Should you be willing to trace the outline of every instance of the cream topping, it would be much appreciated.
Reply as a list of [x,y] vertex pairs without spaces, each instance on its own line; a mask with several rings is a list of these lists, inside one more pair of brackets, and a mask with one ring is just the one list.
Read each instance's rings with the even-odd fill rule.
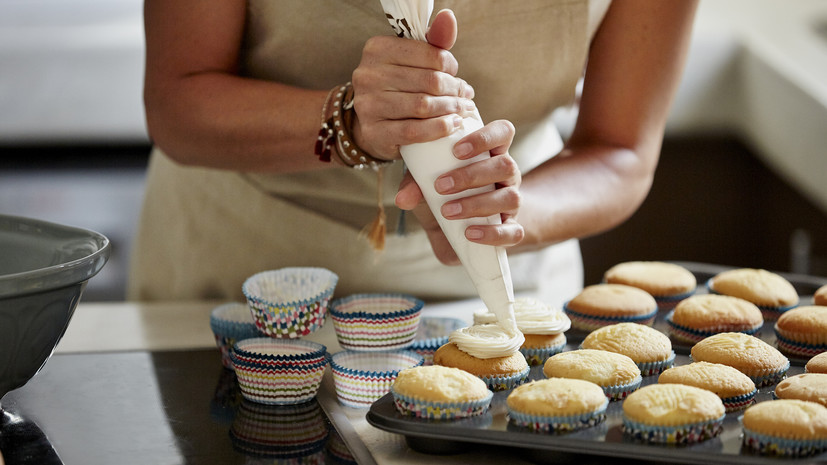
[[[553,308],[534,298],[517,298],[514,304],[514,313],[518,329],[524,334],[547,335],[559,334],[570,329],[571,324],[570,320],[564,312]],[[494,313],[484,310],[473,313],[474,325],[498,323],[498,318]]]
[[477,358],[486,359],[508,356],[519,350],[525,339],[521,332],[508,330],[500,324],[481,324],[455,330],[449,336],[449,342],[454,343],[461,350]]

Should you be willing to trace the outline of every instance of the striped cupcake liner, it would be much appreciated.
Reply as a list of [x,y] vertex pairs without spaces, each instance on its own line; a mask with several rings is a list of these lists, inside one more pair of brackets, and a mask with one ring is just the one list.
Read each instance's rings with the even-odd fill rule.
[[302,267],[293,267],[261,272],[250,277],[242,284],[242,292],[246,298],[259,331],[271,337],[280,338],[298,338],[310,334],[323,326],[332,294],[338,281],[338,275],[324,268]]
[[602,405],[594,411],[576,415],[564,416],[551,416],[535,415],[517,411],[507,406],[507,414],[509,422],[519,427],[528,429],[532,431],[541,432],[566,433],[592,427],[603,422],[606,418],[606,412],[608,404],[607,398]]
[[548,358],[563,351],[566,346],[567,340],[564,338],[561,343],[545,348],[529,348],[521,347],[519,350],[524,356],[529,366],[538,366],[543,365]]
[[758,391],[755,388],[753,391],[747,394],[721,399],[727,413],[743,410],[755,403],[755,397]]
[[775,384],[783,380],[786,376],[786,374],[790,367],[790,363],[788,360],[785,366],[779,370],[763,373],[745,373],[754,383],[757,389],[759,388]]
[[263,369],[249,368],[237,365],[235,366],[239,387],[244,398],[253,402],[274,405],[296,404],[308,401],[315,397],[319,389],[326,365],[326,361],[304,369]]
[[435,402],[427,401],[404,395],[396,392],[392,387],[390,391],[393,397],[396,409],[403,415],[417,418],[433,420],[447,420],[472,417],[485,413],[490,406],[493,396],[493,392],[489,391],[484,399],[464,402]]
[[629,383],[609,386],[601,386],[609,401],[616,401],[625,399],[630,394],[639,388],[642,383],[642,376],[638,375],[634,380]]
[[789,334],[779,329],[776,324],[775,330],[776,338],[776,344],[779,350],[789,355],[791,355],[806,358],[810,358],[823,352],[827,351],[827,344],[821,343],[804,342],[790,338]]
[[432,338],[424,340],[415,340],[407,349],[424,357],[424,365],[428,366],[433,365],[433,356],[436,350],[443,345],[449,342],[449,336],[443,336],[445,337]]
[[624,414],[622,422],[622,431],[632,439],[640,442],[683,445],[701,442],[716,437],[723,431],[724,414],[718,419],[691,424],[671,426],[649,425],[630,420]]
[[657,308],[648,314],[631,316],[613,317],[589,315],[574,311],[568,308],[568,302],[563,307],[564,311],[571,321],[573,327],[580,330],[591,331],[610,325],[627,322],[637,323],[649,326],[653,324],[658,312]]
[[[799,303],[788,306],[769,306],[756,304],[762,314],[764,321],[775,321],[785,312],[794,308],[798,307]],[[710,278],[705,285],[708,292],[714,294],[723,295],[712,288],[711,284],[713,278]]]
[[316,363],[326,357],[326,347],[319,343],[303,340],[297,340],[275,339],[267,337],[259,337],[238,341],[232,349],[236,360],[264,365],[294,365],[298,366]]
[[758,433],[749,429],[744,427],[743,432],[742,447],[746,450],[760,455],[778,457],[802,457],[811,456],[827,450],[827,439],[793,439],[780,437]]
[[637,363],[643,377],[657,375],[674,365],[676,355],[674,351],[671,351],[670,356],[666,359],[661,361],[643,362]]
[[696,291],[693,288],[693,290],[685,293],[668,296],[660,295],[652,295],[656,302],[658,306],[659,311],[666,311],[674,309],[681,301],[686,299],[694,295]]
[[425,303],[414,297],[403,294],[357,294],[333,301],[330,310],[335,332],[340,345],[346,350],[357,351],[386,351],[407,348],[414,340],[417,334],[422,309]]
[[713,329],[704,330],[691,328],[674,323],[673,318],[674,311],[670,311],[664,318],[668,326],[669,333],[677,339],[686,342],[695,343],[707,337],[724,332],[739,332],[750,335],[756,335],[761,329],[763,324],[750,328],[726,327],[724,326]]
[[488,389],[495,392],[509,390],[527,382],[530,374],[530,369],[527,365],[521,372],[510,375],[490,376],[479,376],[487,385]]
[[307,453],[317,450],[327,439],[329,432],[321,409],[315,401],[289,406],[266,406],[245,401],[241,404],[230,430],[232,441],[242,443],[247,450],[254,449],[260,452],[276,452],[284,454]]
[[361,408],[368,407],[374,402],[388,393],[399,372],[404,369],[422,365],[424,361],[422,356],[410,351],[382,352],[359,352],[345,351],[334,354],[331,359],[331,365],[335,391],[340,402],[348,407]]
[[254,321],[249,308],[246,304],[240,303],[226,303],[215,308],[211,311],[210,318],[210,326],[214,336],[216,344],[219,349],[221,356],[222,365],[227,368],[232,369],[232,365],[229,356],[234,344],[240,340],[262,336]]

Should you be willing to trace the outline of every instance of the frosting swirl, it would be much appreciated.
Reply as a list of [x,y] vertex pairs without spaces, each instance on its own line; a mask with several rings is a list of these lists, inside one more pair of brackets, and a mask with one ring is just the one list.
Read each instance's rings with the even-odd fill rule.
[[[571,323],[569,318],[561,311],[548,306],[534,298],[523,297],[515,300],[514,311],[517,327],[523,334],[548,335],[558,334],[570,330]],[[474,325],[498,323],[497,317],[494,313],[484,310],[473,313]]]
[[514,330],[510,331],[499,324],[482,324],[459,329],[452,332],[449,337],[449,342],[456,344],[459,349],[477,358],[486,359],[508,356],[518,351],[525,339],[521,332]]

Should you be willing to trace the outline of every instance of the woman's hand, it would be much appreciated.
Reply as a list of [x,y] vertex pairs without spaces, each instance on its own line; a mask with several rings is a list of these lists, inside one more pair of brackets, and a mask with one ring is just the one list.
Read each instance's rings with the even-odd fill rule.
[[[521,199],[519,188],[522,180],[520,170],[508,151],[515,132],[513,125],[504,119],[491,123],[458,141],[454,148],[454,155],[459,159],[469,159],[489,150],[491,157],[445,173],[438,177],[434,186],[439,194],[448,195],[493,184],[497,187],[495,190],[450,201],[441,206],[441,215],[451,220],[500,215],[503,224],[493,225],[474,225],[467,228],[464,235],[471,241],[488,245],[509,247],[518,244],[525,235],[523,227],[515,219],[520,207]],[[424,200],[421,190],[408,173],[401,184],[395,200],[397,207],[406,210],[412,210],[428,236],[436,256],[443,264],[459,264],[458,259]]]

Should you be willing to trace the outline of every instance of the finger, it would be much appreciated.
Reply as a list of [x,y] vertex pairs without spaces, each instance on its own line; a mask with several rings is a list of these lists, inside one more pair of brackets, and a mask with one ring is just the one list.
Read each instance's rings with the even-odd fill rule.
[[518,187],[521,183],[521,173],[515,160],[510,155],[506,154],[488,158],[442,174],[436,180],[434,186],[437,192],[444,195],[454,194],[467,190],[494,184],[501,187]]
[[454,147],[454,155],[460,159],[468,159],[487,151],[494,155],[505,153],[512,143],[515,133],[515,129],[512,123],[506,120],[497,120],[486,125],[483,129],[476,131],[457,141]]
[[447,219],[452,219],[481,218],[499,214],[507,218],[515,216],[519,210],[522,200],[519,190],[513,187],[509,187],[494,190],[450,201],[443,204],[440,210],[441,214]]
[[511,218],[500,225],[471,226],[467,228],[465,234],[467,239],[473,242],[489,245],[509,247],[519,244],[525,236],[524,228],[518,223]]
[[455,114],[464,118],[475,114],[476,106],[473,100],[459,97],[438,96],[416,93],[392,92],[382,92],[370,98],[360,98],[354,102],[357,114],[370,115],[375,119],[384,120],[424,119]]
[[395,199],[395,203],[397,207],[403,210],[412,210],[424,201],[424,197],[418,185],[408,171],[400,183]]
[[363,68],[358,68],[353,72],[352,81],[356,89],[365,92],[376,90],[381,91],[397,91],[413,93],[423,93],[438,96],[458,96],[470,99],[474,97],[474,90],[466,81],[439,70],[409,67],[397,65],[389,65]]
[[[361,139],[366,140],[380,141],[373,144],[376,148],[378,154],[399,154],[399,146],[436,140],[449,135],[462,126],[462,118],[455,114],[444,116],[426,119],[390,120],[380,121],[370,125],[362,125],[361,130]],[[396,144],[383,145],[381,141],[392,141]]]
[[374,36],[367,40],[363,49],[360,63],[360,67],[376,66],[389,64],[415,68],[429,69],[442,71],[455,76],[458,70],[458,63],[455,57],[449,51],[424,42],[389,36]]
[[429,29],[426,34],[426,38],[431,45],[447,50],[451,49],[455,43],[457,36],[457,21],[453,12],[447,9],[443,9],[437,13],[433,20]]

